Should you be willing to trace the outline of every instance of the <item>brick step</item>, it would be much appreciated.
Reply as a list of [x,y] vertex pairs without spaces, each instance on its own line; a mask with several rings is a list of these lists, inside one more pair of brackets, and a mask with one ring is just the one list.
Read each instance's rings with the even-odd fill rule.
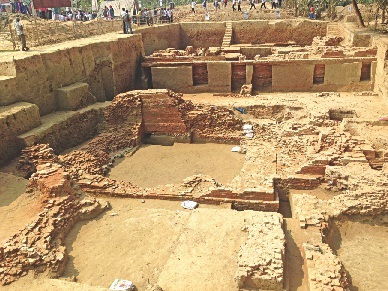
[[[69,126],[74,125],[71,121],[82,114],[86,115],[88,113],[97,114],[97,111],[101,110],[111,104],[110,100],[105,102],[96,103],[76,111],[58,111],[41,117],[41,124],[38,126],[18,136],[20,143],[24,146],[31,146],[37,143],[44,141],[49,141],[51,136],[58,135],[56,136],[61,136],[62,133],[57,132],[59,125],[64,123],[69,122]],[[63,132],[63,136],[68,133]],[[54,148],[54,145],[49,145]],[[86,120],[85,125],[86,127]]]
[[2,75],[9,76],[16,76],[16,72],[15,63],[13,60],[10,59],[6,61],[4,59],[1,63],[0,61],[0,71]]
[[3,97],[6,96],[10,96],[14,95],[13,92],[15,91],[14,89],[16,85],[16,78],[15,76],[7,75],[3,75],[1,76],[0,77],[0,97],[1,95],[0,102],[0,106],[3,105],[10,105],[16,102],[16,96],[15,98],[9,97]]
[[0,132],[7,132],[16,135],[18,135],[28,131],[41,124],[39,109],[35,104],[24,102],[20,102],[11,105],[0,107]]
[[58,110],[76,110],[96,102],[96,98],[93,97],[89,92],[89,84],[85,83],[78,82],[71,85],[60,88],[56,90],[56,94],[58,105]]

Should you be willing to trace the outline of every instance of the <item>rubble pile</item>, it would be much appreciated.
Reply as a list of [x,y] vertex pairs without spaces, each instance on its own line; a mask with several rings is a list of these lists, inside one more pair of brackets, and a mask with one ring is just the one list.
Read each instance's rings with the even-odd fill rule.
[[343,37],[335,36],[317,36],[313,38],[312,47],[327,46],[339,46],[340,44],[344,39]]
[[58,163],[58,158],[53,149],[47,144],[39,144],[23,149],[17,165],[17,169],[19,173],[20,173],[25,177],[29,177],[32,173],[36,172],[36,168],[38,164],[51,163]]
[[251,222],[247,223],[243,230],[248,232],[248,237],[244,244],[240,246],[238,257],[238,268],[235,277],[235,281],[238,288],[256,288],[260,290],[283,290],[283,269],[285,253],[285,241],[284,234],[282,230],[282,215],[274,213],[255,213]]
[[241,130],[244,122],[239,118],[235,116],[233,111],[229,109],[215,106],[210,106],[196,105],[194,109],[188,112],[186,119],[194,138],[196,138],[221,142],[238,142],[241,138]]
[[63,271],[67,261],[67,255],[66,248],[63,244],[63,240],[70,229],[77,221],[89,219],[95,217],[107,209],[108,205],[104,205],[95,198],[89,198],[79,199],[76,191],[73,185],[74,181],[70,180],[69,176],[59,164],[46,163],[37,166],[37,172],[33,174],[27,187],[27,192],[34,192],[38,197],[39,201],[41,201],[43,210],[39,213],[36,219],[29,224],[22,230],[7,240],[0,248],[0,283],[3,285],[9,284],[31,271],[38,273],[45,272],[52,277],[60,275]]
[[141,109],[142,103],[140,98],[135,92],[137,91],[132,91],[117,95],[112,101],[112,103],[108,106],[104,112],[104,115],[107,126],[113,127],[114,125],[121,126],[128,124],[141,123],[142,119],[142,114]]
[[303,194],[293,196],[293,205],[296,215],[300,219],[301,226],[305,227],[310,226],[320,226],[328,221],[330,217],[336,217],[340,215],[375,215],[388,213],[388,175],[384,172],[371,169],[368,164],[360,163],[352,163],[347,166],[327,167],[325,179],[328,181],[328,188],[337,191],[342,191],[342,194],[335,196],[329,200],[322,200],[310,195]]
[[302,247],[307,267],[309,290],[328,290],[339,291],[348,290],[349,280],[347,277],[346,272],[343,265],[337,256],[333,254],[333,253],[329,246],[325,244],[315,244],[303,243]]

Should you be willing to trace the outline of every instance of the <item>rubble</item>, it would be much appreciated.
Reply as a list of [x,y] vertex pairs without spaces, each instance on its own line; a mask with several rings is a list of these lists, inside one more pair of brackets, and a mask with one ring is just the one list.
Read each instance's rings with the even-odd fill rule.
[[243,289],[248,287],[266,290],[283,290],[283,269],[285,253],[285,241],[284,234],[282,230],[282,219],[281,215],[273,213],[267,213],[263,214],[259,213],[253,217],[253,221],[245,225],[243,231],[248,232],[248,238],[244,244],[240,248],[238,256],[238,268],[235,276],[235,280],[237,287]]
[[[37,170],[31,177],[28,185],[26,191],[34,193],[41,202],[42,210],[35,219],[19,232],[8,239],[0,248],[0,282],[3,286],[9,284],[21,277],[26,275],[30,271],[37,273],[45,272],[51,277],[56,277],[62,274],[67,262],[67,255],[66,248],[63,244],[63,240],[70,229],[77,221],[90,219],[95,217],[109,207],[109,204],[104,204],[95,198],[91,197],[87,197],[82,199],[78,198],[74,183],[61,165],[54,163],[44,163],[36,166]],[[42,146],[43,151],[47,152],[46,148]]]
[[302,249],[307,268],[307,274],[308,278],[309,290],[332,290],[337,291],[348,290],[349,280],[347,277],[345,269],[338,257],[334,255],[329,246],[325,244],[317,244],[313,245],[308,243],[303,243]]

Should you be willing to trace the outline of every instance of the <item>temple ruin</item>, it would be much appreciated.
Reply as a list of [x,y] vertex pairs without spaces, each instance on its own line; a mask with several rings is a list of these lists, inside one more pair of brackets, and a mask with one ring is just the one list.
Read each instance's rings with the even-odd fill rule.
[[[133,36],[113,33],[49,46],[23,54],[4,53],[0,58],[0,166],[0,219],[6,223],[0,234],[0,282],[4,290],[23,290],[27,286],[43,290],[106,290],[115,278],[131,279],[140,290],[386,290],[388,220],[388,38],[359,30],[347,23],[301,20],[249,20],[241,21],[198,23],[175,23],[139,29]],[[185,200],[196,201],[200,206],[192,211],[183,209],[180,203]],[[167,173],[162,184],[153,176]],[[194,153],[194,145],[208,146]],[[143,186],[134,183],[135,177],[145,182]],[[173,158],[174,152],[182,151],[180,158]],[[184,178],[171,179],[182,172]],[[187,163],[195,164],[186,172]],[[230,174],[215,178],[218,173]]]

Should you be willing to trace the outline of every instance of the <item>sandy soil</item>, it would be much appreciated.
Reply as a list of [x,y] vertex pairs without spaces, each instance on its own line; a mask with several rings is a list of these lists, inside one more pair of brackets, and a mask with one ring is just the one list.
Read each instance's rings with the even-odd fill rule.
[[[337,252],[346,269],[349,273],[352,281],[353,288],[350,289],[353,291],[368,291],[372,290],[379,291],[384,291],[388,290],[388,281],[386,280],[388,272],[388,250],[387,246],[388,236],[388,217],[377,217],[373,219],[363,218],[350,218],[350,220],[341,219],[339,222],[336,222],[337,232],[334,237],[334,241],[331,245]],[[382,225],[381,221],[385,221]]]
[[27,182],[25,179],[8,174],[0,172],[0,220],[1,224],[0,239],[0,244],[6,241],[10,236],[14,234],[32,220],[34,216],[38,213],[40,209],[37,205],[35,197],[33,194],[28,194],[24,193]]
[[176,143],[172,146],[146,145],[141,146],[134,155],[120,160],[117,163],[112,169],[109,177],[118,180],[126,181],[142,187],[154,187],[160,185],[179,183],[189,176],[200,174],[208,175],[214,178],[219,182],[225,184],[231,181],[240,171],[244,162],[245,156],[238,153],[231,152],[232,145],[214,144],[210,143],[204,144],[184,144]]
[[289,218],[285,218],[283,224],[284,222],[284,229],[286,241],[286,253],[285,266],[284,271],[285,275],[284,277],[286,290],[293,291],[308,291],[309,289],[308,285],[307,272],[303,259],[301,249],[302,243],[307,239],[306,231],[300,228],[299,223],[297,219]]
[[244,223],[254,212],[249,211],[237,212],[229,209],[201,208],[193,211],[183,210],[179,202],[159,201],[148,200],[143,204],[139,200],[125,199],[110,199],[113,209],[94,220],[84,223],[80,223],[71,231],[66,240],[66,244],[69,251],[70,259],[64,274],[65,277],[77,276],[80,283],[97,286],[106,287],[116,278],[124,278],[132,280],[140,290],[144,290],[148,282],[159,285],[165,290],[235,290],[233,279],[237,266],[237,254],[239,247],[246,238],[245,234],[240,230]]
[[96,286],[92,286],[84,284],[55,279],[48,279],[41,276],[35,277],[32,273],[24,277],[23,277],[10,285],[0,287],[5,291],[51,291],[55,290],[56,291],[70,291],[68,290],[77,291],[106,291],[109,289]]

